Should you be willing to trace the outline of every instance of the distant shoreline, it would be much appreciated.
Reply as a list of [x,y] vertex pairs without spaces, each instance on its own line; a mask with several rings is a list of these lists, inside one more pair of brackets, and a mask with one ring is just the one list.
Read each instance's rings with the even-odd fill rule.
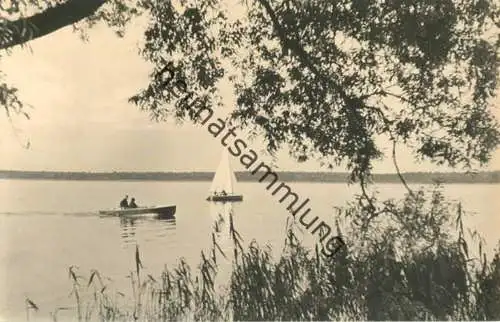
[[[41,180],[82,181],[212,181],[214,174],[213,172],[73,172],[51,171],[30,171],[0,170],[0,179],[17,180]],[[474,184],[495,184],[500,183],[500,171],[488,171],[471,174],[453,172],[449,173],[427,172],[412,172],[404,173],[403,176],[408,183],[431,184],[436,182],[449,183]],[[282,180],[288,182],[305,182],[344,183],[348,182],[348,173],[330,172],[295,172],[286,171],[282,172],[277,172]],[[399,183],[400,180],[397,174],[373,174],[373,181],[376,183]],[[247,172],[235,172],[238,181],[249,182],[256,182],[261,176],[257,174],[253,175]]]

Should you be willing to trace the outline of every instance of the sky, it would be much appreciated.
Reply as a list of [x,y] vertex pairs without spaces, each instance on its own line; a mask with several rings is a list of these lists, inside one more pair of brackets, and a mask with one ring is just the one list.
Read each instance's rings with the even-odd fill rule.
[[[22,101],[33,106],[29,111],[30,120],[16,118],[11,121],[4,115],[0,114],[0,170],[86,171],[214,171],[218,165],[223,147],[204,127],[189,124],[177,125],[173,122],[157,123],[150,121],[148,114],[126,100],[146,86],[152,66],[138,55],[138,46],[142,38],[143,26],[137,24],[129,26],[127,34],[124,38],[119,38],[108,28],[100,25],[89,31],[90,42],[82,42],[70,26],[29,43],[29,48],[15,48],[10,56],[1,57],[0,70],[6,74],[7,82],[17,87]],[[275,171],[327,171],[317,162],[296,163],[283,149],[274,161]],[[400,147],[398,154],[400,171],[450,171],[451,169],[435,166],[428,163],[416,163],[408,152]],[[374,172],[394,172],[391,157],[375,164]],[[260,150],[264,147],[255,141],[251,146],[259,153],[259,159],[268,162],[272,160]],[[484,169],[500,170],[500,151],[497,151],[489,167]],[[231,160],[234,170],[244,170],[237,160]],[[332,171],[346,171],[343,167]],[[500,116],[497,103],[496,116]],[[29,149],[23,146],[29,141]],[[228,97],[226,102],[231,102],[232,98]]]

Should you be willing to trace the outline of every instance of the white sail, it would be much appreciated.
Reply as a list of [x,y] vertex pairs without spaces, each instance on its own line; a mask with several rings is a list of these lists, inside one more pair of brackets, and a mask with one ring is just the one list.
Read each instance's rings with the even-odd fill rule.
[[230,164],[228,150],[223,150],[222,157],[213,179],[212,184],[210,188],[210,193],[220,193],[224,191],[228,194],[234,194],[234,187],[236,183],[236,178]]

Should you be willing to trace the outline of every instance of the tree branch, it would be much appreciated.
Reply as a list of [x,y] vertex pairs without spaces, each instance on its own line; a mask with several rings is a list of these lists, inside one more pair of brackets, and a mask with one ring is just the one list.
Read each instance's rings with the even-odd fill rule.
[[354,107],[362,109],[367,109],[376,112],[383,120],[385,124],[389,124],[390,122],[381,109],[374,107],[368,105],[364,100],[368,96],[354,97],[348,94],[342,86],[338,84],[330,77],[325,76],[312,60],[309,54],[308,54],[300,43],[298,39],[290,39],[281,24],[276,13],[271,6],[268,0],[257,0],[264,8],[271,20],[273,28],[276,32],[284,53],[296,56],[301,64],[306,67],[325,84],[331,86],[340,96],[343,101],[349,106],[350,106],[352,111],[358,115],[359,113]]
[[42,12],[26,18],[22,18],[11,21],[7,20],[0,24],[0,31],[3,33],[0,36],[0,49],[6,49],[18,45],[23,44],[31,40],[42,37],[81,20],[94,14],[107,0],[68,0],[66,2],[47,9]]
[[329,78],[324,76],[320,71],[314,64],[310,59],[307,53],[301,45],[297,39],[288,39],[286,32],[281,25],[275,12],[272,8],[270,4],[267,0],[258,0],[265,9],[269,16],[271,20],[273,25],[273,29],[275,30],[283,48],[283,51],[295,55],[303,65],[307,67],[314,74],[326,84],[328,84],[334,88],[339,94],[343,100],[348,101],[352,99],[344,90],[341,86],[334,82]]
[[393,163],[395,167],[397,174],[400,180],[407,190],[412,197],[416,197],[415,196],[413,192],[408,185],[404,177],[400,171],[397,161],[396,152],[396,140],[393,140],[392,153],[392,157]]

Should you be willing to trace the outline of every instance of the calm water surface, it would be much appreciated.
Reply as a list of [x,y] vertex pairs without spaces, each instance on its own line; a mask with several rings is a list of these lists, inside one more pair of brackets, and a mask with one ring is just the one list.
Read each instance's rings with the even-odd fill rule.
[[[135,246],[139,245],[145,272],[157,276],[165,266],[173,267],[181,256],[194,268],[199,262],[201,251],[209,249],[215,225],[222,231],[216,238],[224,251],[231,250],[231,243],[227,235],[228,220],[227,211],[204,201],[211,182],[113,182],[0,180],[0,318],[10,321],[26,321],[24,299],[28,297],[36,302],[41,310],[36,314],[41,318],[48,318],[48,313],[59,306],[72,305],[72,300],[68,298],[72,285],[68,277],[68,267],[72,265],[78,266],[80,273],[87,275],[91,269],[98,269],[102,274],[111,278],[118,289],[130,294],[130,285],[126,277],[134,267]],[[235,225],[247,244],[253,239],[263,244],[268,242],[277,252],[283,244],[285,223],[288,215],[285,209],[265,188],[265,184],[251,183],[238,183],[238,190],[244,195],[245,201],[234,205],[233,211]],[[445,188],[446,196],[463,201],[466,208],[477,213],[466,222],[484,234],[490,252],[499,238],[500,218],[496,211],[499,207],[499,185],[450,185]],[[304,199],[309,197],[311,210],[323,219],[327,219],[334,206],[341,206],[357,192],[357,188],[342,184],[290,183],[291,187]],[[176,219],[163,221],[150,219],[127,221],[116,218],[101,218],[96,214],[99,209],[113,208],[125,194],[136,197],[139,204],[150,205],[177,204]],[[377,187],[383,197],[403,197],[404,191],[401,185],[384,184]]]

